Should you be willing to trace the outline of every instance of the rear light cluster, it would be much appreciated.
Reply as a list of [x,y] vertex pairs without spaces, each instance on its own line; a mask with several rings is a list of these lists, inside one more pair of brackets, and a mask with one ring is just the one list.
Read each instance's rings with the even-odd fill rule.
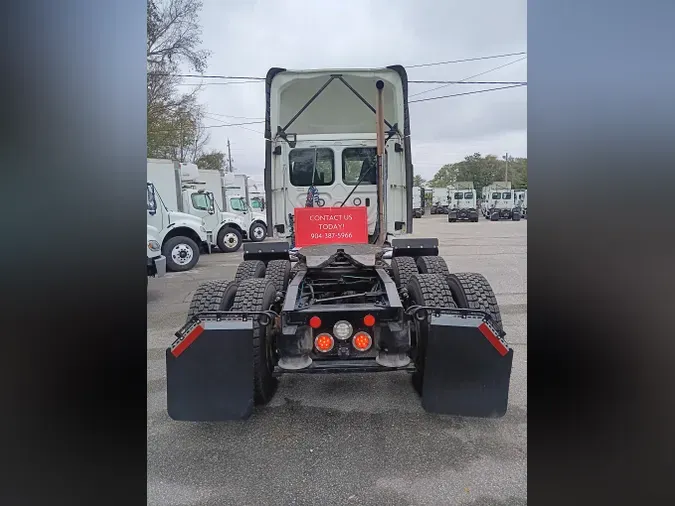
[[[319,352],[326,353],[332,350],[335,345],[335,339],[342,341],[346,341],[350,339],[354,348],[359,351],[364,352],[370,349],[373,343],[372,337],[368,332],[362,331],[355,332],[351,323],[345,320],[340,320],[333,325],[332,334],[323,331],[317,335],[314,340],[315,347]],[[322,322],[319,316],[314,316],[309,319],[309,324],[311,328],[316,330],[322,326]],[[363,324],[367,327],[371,327],[375,325],[375,316],[368,314],[363,319]]]

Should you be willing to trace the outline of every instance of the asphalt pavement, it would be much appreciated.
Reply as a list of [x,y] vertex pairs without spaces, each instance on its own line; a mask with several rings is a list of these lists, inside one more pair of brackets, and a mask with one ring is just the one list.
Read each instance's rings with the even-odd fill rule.
[[515,349],[507,415],[499,419],[460,418],[426,413],[404,372],[336,375],[285,375],[271,404],[257,409],[248,421],[220,423],[191,423],[171,421],[166,412],[165,348],[174,340],[174,332],[183,324],[192,295],[201,281],[233,278],[242,253],[203,255],[194,270],[149,280],[147,324],[147,454],[148,504],[153,505],[427,505],[519,505],[527,503],[527,221],[489,221],[448,223],[445,214],[414,219],[414,236],[439,238],[440,251],[452,272],[481,272],[493,286],[501,309],[507,341]]

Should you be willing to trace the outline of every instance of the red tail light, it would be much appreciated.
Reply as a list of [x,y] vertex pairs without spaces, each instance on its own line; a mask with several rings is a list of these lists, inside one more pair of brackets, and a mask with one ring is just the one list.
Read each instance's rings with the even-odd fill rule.
[[330,334],[326,333],[320,333],[315,339],[314,343],[317,350],[324,353],[328,352],[332,350],[334,346],[334,339]]
[[359,332],[354,335],[352,342],[355,349],[359,351],[367,351],[372,345],[372,338],[368,333],[364,332]]

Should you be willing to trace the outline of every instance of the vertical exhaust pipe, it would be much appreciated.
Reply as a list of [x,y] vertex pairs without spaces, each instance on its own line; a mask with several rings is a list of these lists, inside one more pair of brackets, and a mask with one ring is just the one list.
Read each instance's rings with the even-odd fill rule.
[[381,79],[376,82],[377,93],[376,112],[376,133],[377,155],[377,163],[378,199],[378,212],[379,232],[376,241],[376,246],[383,246],[386,240],[387,234],[387,226],[385,213],[386,197],[383,159],[385,151],[384,128],[383,91],[384,83]]

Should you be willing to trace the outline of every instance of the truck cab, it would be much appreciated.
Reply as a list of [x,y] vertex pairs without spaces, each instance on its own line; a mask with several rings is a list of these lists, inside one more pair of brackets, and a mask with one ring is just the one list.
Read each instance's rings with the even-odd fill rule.
[[207,230],[212,231],[212,244],[217,246],[223,252],[234,252],[240,248],[243,240],[247,238],[248,232],[247,222],[236,212],[225,211],[219,206],[213,191],[202,188],[189,187],[183,189],[184,204],[191,214],[203,219]]
[[[268,222],[275,237],[288,239],[293,237],[294,209],[302,207],[336,207],[347,206],[366,207],[368,242],[374,242],[381,228],[385,229],[387,238],[410,232],[412,228],[412,169],[410,142],[404,132],[409,126],[404,110],[404,97],[401,77],[396,69],[330,70],[290,71],[273,68],[268,75],[269,89],[266,125],[267,132],[265,183]],[[384,88],[384,121],[389,128],[384,141],[383,165],[384,181],[378,181],[375,117],[373,109],[363,104],[375,101],[377,80],[388,83]],[[385,223],[380,224],[378,196],[382,198]]]
[[491,208],[490,217],[491,221],[497,221],[501,219],[510,219],[514,221],[520,220],[521,214],[520,207],[518,207],[514,190],[510,189],[495,189],[492,193],[493,203]]
[[476,192],[474,189],[454,190],[450,189],[448,198],[450,206],[449,210],[448,219],[449,222],[454,222],[460,220],[466,220],[474,222],[478,222],[478,211],[476,203]]
[[146,244],[147,266],[147,277],[161,277],[165,275],[166,271],[166,259],[161,252],[161,244],[159,240],[159,230],[151,225],[147,225],[147,240]]
[[413,218],[421,218],[424,213],[424,192],[423,188],[419,187],[413,187],[412,205],[413,209]]
[[518,207],[520,207],[522,215],[523,218],[527,218],[527,190],[516,191],[517,199],[518,199],[517,203]]
[[157,230],[157,239],[161,246],[161,253],[166,259],[167,268],[172,271],[180,272],[192,269],[199,260],[201,247],[209,245],[209,236],[203,220],[189,214],[169,209],[153,182],[147,180],[147,225]]
[[264,240],[267,235],[266,215],[261,210],[264,206],[264,199],[258,197],[254,201],[251,195],[249,185],[249,176],[242,174],[235,174],[229,173],[222,176],[223,199],[223,207],[229,212],[237,216],[243,222],[244,237],[254,242],[259,242]]

